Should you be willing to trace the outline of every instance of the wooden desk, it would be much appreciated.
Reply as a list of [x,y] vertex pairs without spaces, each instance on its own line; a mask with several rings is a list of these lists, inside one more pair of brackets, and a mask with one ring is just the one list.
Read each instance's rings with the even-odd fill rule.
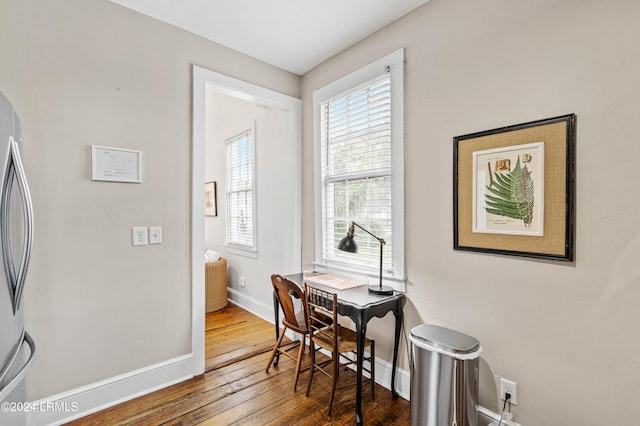
[[[368,293],[368,286],[362,286],[339,291],[333,289],[338,295],[338,314],[352,318],[355,324],[357,336],[357,357],[356,424],[363,425],[361,401],[362,403],[362,380],[364,344],[368,320],[374,317],[383,318],[388,312],[393,312],[395,319],[395,329],[393,358],[391,382],[391,390],[394,400],[398,395],[395,386],[395,380],[398,352],[403,314],[403,307],[405,303],[405,297],[403,293],[396,292],[392,295],[382,296]],[[277,299],[274,293],[274,303],[276,339],[279,335],[279,308]],[[302,273],[285,275],[304,289],[304,277]]]

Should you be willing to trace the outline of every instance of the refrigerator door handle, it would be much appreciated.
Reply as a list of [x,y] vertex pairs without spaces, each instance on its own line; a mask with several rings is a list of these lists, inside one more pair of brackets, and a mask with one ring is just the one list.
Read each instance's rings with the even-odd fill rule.
[[15,302],[16,310],[18,309],[21,301],[24,284],[29,263],[33,236],[33,210],[31,197],[17,143],[15,140],[12,139],[11,148],[18,185],[22,194],[25,228],[23,252],[17,277]]
[[12,367],[15,360],[25,342],[30,348],[30,353],[29,357],[25,363],[10,381],[0,389],[0,401],[4,401],[6,398],[24,378],[35,356],[36,348],[35,343],[29,333],[23,330],[21,338],[13,352],[10,359],[0,372],[0,381],[1,383]]
[[[9,283],[14,315],[19,308],[27,270],[29,264],[33,235],[33,210],[31,197],[20,155],[17,142],[10,136],[10,153],[4,179],[2,198],[2,208],[0,224],[2,236],[3,262]],[[11,254],[8,235],[9,225],[9,205],[11,197],[12,184],[14,176],[20,191],[23,204],[24,236],[22,256],[17,273],[11,260]]]

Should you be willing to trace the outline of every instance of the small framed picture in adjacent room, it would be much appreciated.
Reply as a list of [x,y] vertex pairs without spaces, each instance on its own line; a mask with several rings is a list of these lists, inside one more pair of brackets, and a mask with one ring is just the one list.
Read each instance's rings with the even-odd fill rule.
[[217,216],[217,183],[214,181],[210,182],[205,182],[205,216]]

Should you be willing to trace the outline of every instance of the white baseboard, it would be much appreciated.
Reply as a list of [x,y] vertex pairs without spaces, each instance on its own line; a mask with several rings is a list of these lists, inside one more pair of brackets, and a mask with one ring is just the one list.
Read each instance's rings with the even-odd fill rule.
[[[386,361],[376,358],[376,382],[389,390],[391,389],[391,384],[392,364]],[[410,373],[404,369],[397,368],[396,373],[396,381],[395,385],[396,391],[402,399],[410,400]]]
[[[391,390],[391,385],[392,365],[391,363],[380,359],[376,357],[375,374],[375,382],[389,390]],[[399,396],[408,401],[410,400],[410,373],[403,369],[397,368],[396,373],[396,384],[395,389]],[[355,371],[356,367],[350,364],[349,368]],[[368,377],[365,371],[364,374]]]
[[232,288],[228,288],[229,301],[237,305],[268,322],[272,324],[274,323],[273,303],[272,298],[268,298],[270,303],[265,303],[262,301],[249,296]]
[[169,360],[62,393],[31,403],[37,408],[27,414],[27,426],[59,425],[152,392],[192,378],[194,369],[192,353]]
[[[501,415],[490,410],[482,406],[477,406],[479,422],[478,426],[486,426],[492,424],[497,426],[500,422]],[[522,426],[515,422],[507,420],[505,420],[500,423],[504,426]],[[491,422],[490,424],[484,423],[480,423],[480,419],[487,421],[487,420]]]

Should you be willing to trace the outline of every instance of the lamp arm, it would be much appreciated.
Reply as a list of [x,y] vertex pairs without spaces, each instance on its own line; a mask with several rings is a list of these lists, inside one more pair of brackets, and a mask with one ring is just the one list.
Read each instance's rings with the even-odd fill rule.
[[352,225],[350,226],[356,226],[371,236],[379,241],[381,245],[382,245],[386,244],[385,240],[375,235],[355,222],[356,221],[352,221]]

